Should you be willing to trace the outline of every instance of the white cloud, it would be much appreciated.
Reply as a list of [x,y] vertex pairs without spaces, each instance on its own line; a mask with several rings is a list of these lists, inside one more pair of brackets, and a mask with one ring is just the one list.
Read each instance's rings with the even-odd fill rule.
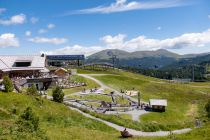
[[41,53],[50,54],[64,54],[62,55],[66,54],[70,54],[74,55],[79,54],[77,55],[82,54],[88,55],[87,56],[97,52],[103,50],[103,48],[99,46],[93,46],[89,47],[77,45],[73,45],[75,46],[67,46],[63,48],[54,50],[53,51],[43,52]]
[[158,25],[157,30],[162,30],[162,28],[163,27],[159,26]]
[[51,29],[55,28],[55,25],[50,23],[50,24],[47,25],[48,30],[49,29]]
[[39,20],[39,18],[35,17],[31,17],[30,20],[32,24],[34,24],[38,22]]
[[55,25],[50,23],[50,24],[47,25],[47,29],[39,29],[38,32],[40,34],[47,33],[48,31],[49,30],[55,28]]
[[0,8],[0,14],[1,14],[6,11],[6,8]]
[[14,34],[10,33],[4,33],[6,34],[1,34],[0,37],[0,47],[19,47],[19,42],[17,38],[16,38]]
[[18,15],[12,16],[11,18],[7,20],[1,19],[0,20],[0,24],[5,25],[11,25],[22,24],[26,22],[26,16],[24,14],[20,14]]
[[37,32],[40,34],[46,33],[48,31],[45,29],[41,29]]
[[208,15],[209,20],[210,19],[210,15]]
[[67,42],[67,39],[65,38],[52,38],[38,37],[34,37],[36,38],[32,38],[28,40],[35,43],[45,43],[58,44],[62,44]]
[[29,36],[27,37],[31,36],[31,31],[26,31],[25,34],[25,36]]
[[112,3],[108,6],[99,6],[92,8],[75,11],[74,13],[68,13],[65,15],[72,14],[83,14],[100,13],[110,13],[119,12],[135,10],[152,9],[165,8],[176,7],[184,5],[187,5],[181,0],[161,0],[155,1],[155,0],[148,2],[144,1],[144,2],[131,1],[129,2],[126,0],[116,0],[115,3]]
[[117,48],[121,47],[121,46],[123,43],[126,36],[127,35],[121,34],[119,34],[113,37],[111,35],[107,35],[99,39],[105,44],[107,45],[105,46],[109,46],[109,47],[114,49]]
[[124,50],[130,52],[147,50],[168,49],[179,49],[187,47],[200,47],[205,46],[210,43],[210,29],[207,30],[199,33],[186,33],[176,37],[163,39],[159,39],[149,38],[145,36],[142,35],[135,38],[129,40],[125,40],[126,35],[120,34],[119,34],[115,36],[107,35],[99,39],[105,44],[102,46],[81,46],[79,45],[69,46],[59,49],[47,52],[53,54],[82,54],[80,53],[87,55],[87,56],[96,52],[99,51],[106,49],[119,49]]

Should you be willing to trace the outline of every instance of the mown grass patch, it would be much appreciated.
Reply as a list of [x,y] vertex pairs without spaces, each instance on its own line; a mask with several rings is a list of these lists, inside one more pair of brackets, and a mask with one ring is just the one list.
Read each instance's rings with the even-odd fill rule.
[[193,112],[197,115],[192,116],[186,115],[191,109],[190,105],[195,104],[199,111],[205,109],[200,106],[206,103],[207,99],[205,94],[201,94],[200,91],[206,92],[204,91],[208,90],[210,92],[209,88],[201,88],[197,87],[197,88],[193,87],[189,84],[170,83],[165,81],[153,78],[149,78],[141,75],[135,74],[128,74],[128,72],[120,73],[121,76],[117,75],[117,76],[113,75],[95,76],[95,78],[101,81],[107,85],[119,91],[121,90],[129,90],[133,88],[140,91],[142,99],[146,101],[150,99],[167,99],[168,105],[165,112],[161,113],[155,112],[147,114],[141,116],[141,123],[148,123],[152,122],[155,124],[160,124],[169,128],[174,129],[189,127],[194,126],[194,122],[196,117],[201,117],[195,112]]

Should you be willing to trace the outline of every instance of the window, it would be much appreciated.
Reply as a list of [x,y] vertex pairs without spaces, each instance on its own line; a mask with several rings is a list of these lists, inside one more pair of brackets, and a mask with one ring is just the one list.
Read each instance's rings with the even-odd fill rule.
[[23,62],[15,62],[15,66],[18,67],[27,67],[31,66],[31,62],[30,61],[27,61]]

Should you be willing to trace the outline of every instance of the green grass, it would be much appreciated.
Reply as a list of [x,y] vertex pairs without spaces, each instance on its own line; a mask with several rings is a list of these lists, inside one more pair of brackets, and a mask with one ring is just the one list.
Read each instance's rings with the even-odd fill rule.
[[[50,139],[86,139],[84,138],[91,139],[104,139],[111,138],[115,139],[119,136],[118,132],[102,123],[89,119],[83,116],[75,111],[70,110],[62,104],[57,103],[43,99],[44,98],[29,96],[31,95],[26,95],[10,93],[0,93],[0,132],[0,139],[15,139],[16,136],[10,134],[10,127],[13,127],[19,115],[29,106],[31,107],[37,116],[39,116],[41,129],[46,133],[45,135]],[[26,139],[30,137],[30,139],[36,138],[30,133],[26,133]],[[14,114],[14,108],[17,111]]]
[[[142,98],[146,101],[151,98],[163,98],[168,100],[168,106],[165,113],[152,113],[146,114],[141,117],[141,122],[135,122],[129,119],[129,116],[106,115],[94,113],[91,115],[110,121],[114,122],[123,126],[129,127],[141,130],[151,130],[164,129],[168,127],[172,129],[188,127],[194,125],[194,119],[197,117],[204,121],[202,123],[202,128],[198,129],[194,129],[190,132],[186,134],[174,135],[174,139],[181,140],[210,140],[210,123],[205,116],[204,105],[209,96],[205,94],[210,92],[210,88],[202,86],[208,86],[209,83],[198,83],[180,84],[170,83],[167,81],[126,72],[118,72],[117,75],[97,76],[96,78],[102,81],[108,85],[118,90],[122,89],[126,89],[128,90],[134,88],[141,91]],[[10,135],[10,130],[15,127],[15,123],[21,113],[29,106],[32,108],[35,113],[40,119],[40,128],[49,139],[56,140],[62,139],[65,140],[73,139],[98,140],[115,140],[119,139],[120,133],[104,124],[85,117],[75,111],[70,110],[64,105],[33,96],[21,94],[8,93],[0,93],[0,139],[21,139],[14,134]],[[173,138],[168,137],[136,137],[131,139],[150,140],[168,140]],[[24,138],[20,138],[22,139],[37,139],[36,133],[26,133]],[[67,93],[75,92],[74,90]],[[88,73],[96,73],[90,71]],[[99,73],[105,73],[104,71]]]
[[[147,123],[152,122],[153,124],[162,125],[166,128],[175,129],[189,127],[195,126],[194,125],[195,118],[204,116],[203,114],[198,112],[204,112],[204,107],[203,109],[204,104],[207,100],[207,96],[202,93],[210,92],[210,88],[200,87],[193,87],[192,84],[186,84],[170,83],[164,80],[159,80],[155,78],[143,76],[142,75],[125,72],[121,72],[117,75],[94,76],[95,78],[103,82],[107,85],[119,91],[122,89],[125,90],[129,90],[133,88],[141,92],[141,96],[143,100],[147,101],[152,98],[167,99],[168,103],[167,107],[166,112],[160,113],[153,112],[153,113],[146,114],[141,117],[141,123]],[[196,109],[192,109],[191,104],[195,103]]]
[[[111,96],[103,95],[97,94],[99,95],[72,95],[68,96],[68,98],[73,99],[88,100],[98,100],[108,102],[112,102],[112,100]],[[120,98],[122,97],[117,96],[116,98],[116,102],[120,104],[124,104],[129,105],[129,104],[128,100],[124,99]]]
[[132,120],[132,116],[128,114],[119,114],[120,117],[124,119],[131,120]]
[[100,107],[101,104],[97,102],[86,102],[85,105],[97,107]]
[[[0,93],[0,104],[1,108],[0,111],[0,139],[19,139],[14,135],[10,135],[9,131],[10,127],[14,127],[14,123],[17,119],[19,115],[26,107],[30,106],[33,110],[38,117],[39,115],[40,121],[40,126],[41,128],[49,139],[55,140],[64,139],[62,140],[74,139],[83,140],[81,139],[90,140],[107,140],[105,139],[115,140],[119,139],[120,133],[116,131],[102,123],[87,118],[74,111],[70,110],[62,104],[57,103],[43,99],[38,97],[34,97],[29,95],[16,94],[12,93],[6,94],[8,93]],[[204,128],[194,130],[188,134],[178,135],[174,135],[180,140],[197,140],[204,139],[208,140],[209,136],[210,125],[202,127]],[[138,140],[136,139],[145,140],[167,140],[169,137],[135,137],[131,139]],[[120,114],[118,117],[115,116],[114,118],[118,118],[118,120],[126,120],[129,124],[130,116]],[[35,134],[27,133],[25,139],[36,139],[34,135]],[[13,114],[13,110],[16,109],[17,113]],[[139,125],[137,122],[135,126]]]
[[81,74],[94,74],[92,73],[97,74],[105,74],[103,73],[110,74],[118,74],[119,70],[109,69],[105,71],[104,71],[100,69],[96,70],[92,70],[78,69],[77,72]]
[[112,102],[111,96],[99,95],[72,95],[68,96],[68,98],[73,99],[88,100],[99,100],[107,102]]

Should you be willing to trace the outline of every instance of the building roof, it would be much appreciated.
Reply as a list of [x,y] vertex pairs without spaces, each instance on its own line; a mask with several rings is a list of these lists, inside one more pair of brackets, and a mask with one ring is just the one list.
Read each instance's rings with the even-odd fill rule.
[[[41,70],[45,68],[45,57],[42,57],[38,55],[12,55],[8,56],[10,55],[6,55],[4,56],[0,56],[0,69],[1,71],[5,71],[22,70]],[[26,67],[16,67],[15,64],[17,62],[31,62],[30,66]]]
[[57,72],[61,70],[61,71],[68,72],[65,68],[59,68],[54,72]]
[[85,56],[83,55],[48,55],[45,57],[49,60],[84,60],[85,58]]
[[154,105],[163,106],[167,106],[167,100],[163,99],[150,99],[149,102],[150,105]]

